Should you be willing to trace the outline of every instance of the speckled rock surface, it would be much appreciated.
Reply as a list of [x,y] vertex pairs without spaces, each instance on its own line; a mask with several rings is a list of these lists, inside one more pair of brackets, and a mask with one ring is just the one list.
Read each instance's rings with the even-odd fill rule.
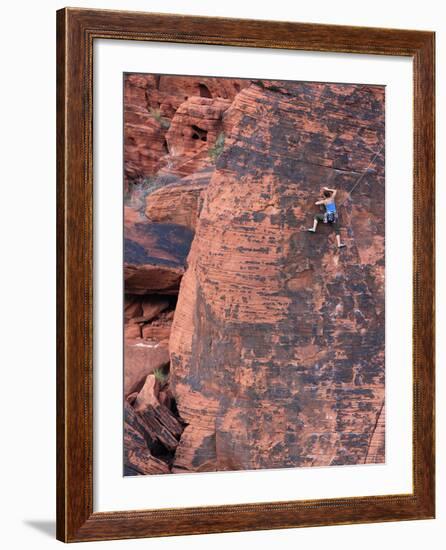
[[[125,475],[373,463],[385,461],[384,348],[384,87],[340,85],[131,74],[125,76],[125,177],[126,207],[124,212],[125,356]],[[323,186],[337,187],[342,241],[348,246],[338,252],[332,228],[321,223],[316,234],[306,232],[319,208],[314,205]]]
[[[224,115],[225,145],[207,189],[180,289],[170,340],[172,390],[181,417],[187,424],[176,449],[173,472],[355,464],[384,461],[384,445],[375,432],[384,430],[384,207],[384,91],[383,87],[271,82],[255,82],[240,92]],[[316,235],[305,231],[318,211],[314,204],[323,185],[339,189],[341,236],[347,247],[338,251],[331,227],[321,224]],[[361,179],[351,198],[347,192]]]

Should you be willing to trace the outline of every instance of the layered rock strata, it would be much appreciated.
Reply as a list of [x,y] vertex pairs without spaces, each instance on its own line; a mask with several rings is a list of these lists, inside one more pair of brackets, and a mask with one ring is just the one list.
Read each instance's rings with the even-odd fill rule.
[[[125,75],[125,187],[129,206],[125,210],[125,384],[125,475],[372,463],[382,463],[385,455],[384,358],[384,93],[383,87],[143,75]],[[314,204],[323,185],[337,188],[342,239],[348,247],[338,252],[332,229],[320,223],[316,235],[305,231],[318,211]]]
[[[372,437],[384,402],[384,119],[383,87],[274,82],[257,82],[240,92],[222,119],[227,141],[208,186],[181,286],[170,339],[171,385],[180,416],[187,424],[176,451],[173,471],[229,470],[302,466],[321,466],[365,463],[373,454],[375,462],[384,461],[383,445],[372,445],[381,451],[369,454]],[[341,235],[347,247],[339,252],[330,227],[321,225],[316,234],[306,232],[317,209],[314,204],[323,185],[339,189]],[[350,197],[347,193],[361,177],[361,183]]]
[[[218,112],[228,106],[238,92],[249,84],[248,80],[201,77],[177,77],[165,75],[137,74],[126,74],[124,80],[124,169],[125,187],[127,191],[132,185],[155,175],[162,167],[166,173],[170,172],[169,164],[176,163],[180,174],[191,174],[200,162],[190,162],[197,152],[202,161],[205,156],[203,149],[210,147],[218,125]],[[182,158],[178,148],[189,150],[189,155]],[[202,132],[210,133],[204,142]],[[193,127],[197,127],[200,136],[196,138],[197,132]],[[174,121],[174,116],[178,115],[179,121]],[[180,166],[189,163],[188,167]]]

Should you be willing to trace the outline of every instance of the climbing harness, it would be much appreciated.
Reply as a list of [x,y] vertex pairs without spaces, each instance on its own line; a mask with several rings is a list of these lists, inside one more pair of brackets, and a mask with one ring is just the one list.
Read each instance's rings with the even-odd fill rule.
[[336,223],[338,220],[338,215],[336,211],[332,212],[325,212],[324,217],[323,223],[330,223],[328,224]]

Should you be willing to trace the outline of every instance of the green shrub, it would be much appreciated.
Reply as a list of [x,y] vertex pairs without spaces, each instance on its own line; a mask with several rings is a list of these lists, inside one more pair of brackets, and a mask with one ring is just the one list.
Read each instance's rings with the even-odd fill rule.
[[168,375],[164,370],[163,368],[158,368],[154,369],[154,376],[156,380],[161,385],[162,385],[167,381]]
[[224,132],[220,132],[218,135],[216,140],[214,146],[209,149],[208,153],[214,164],[222,152],[224,148],[225,140],[225,136]]
[[166,130],[170,128],[170,120],[165,117],[163,117],[160,109],[149,108],[149,113],[154,119],[158,121],[161,127]]

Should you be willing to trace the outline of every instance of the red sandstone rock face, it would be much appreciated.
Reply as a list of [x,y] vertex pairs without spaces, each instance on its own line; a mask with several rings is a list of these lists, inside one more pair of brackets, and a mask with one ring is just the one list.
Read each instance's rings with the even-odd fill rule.
[[[181,286],[170,341],[172,389],[181,418],[187,423],[175,452],[173,471],[226,470],[383,462],[384,454],[383,426],[384,380],[384,99],[383,87],[271,82],[254,83],[240,92],[222,118],[226,145],[207,189]],[[320,188],[325,185],[339,189],[341,236],[348,247],[338,252],[331,227],[321,225],[315,235],[304,230],[311,225]],[[349,199],[348,192],[363,174],[361,183]]]
[[184,271],[185,260],[190,248],[193,233],[187,226],[168,223],[147,223],[147,219],[143,219],[139,213],[126,206],[124,213],[125,218],[124,231],[124,281],[126,294],[140,295],[151,294],[177,294],[180,281]]
[[[168,364],[168,342],[172,323],[174,303],[170,298],[177,295],[205,190],[214,171],[216,154],[213,149],[222,131],[223,115],[238,91],[249,85],[248,81],[234,79],[184,78],[153,75],[129,74],[124,79],[125,150],[124,267],[125,301],[124,328],[125,372],[124,391],[126,397],[140,390],[149,375]],[[173,406],[174,401],[167,387],[162,398]]]
[[132,75],[125,76],[124,82],[124,98],[125,108],[124,133],[125,167],[124,173],[127,188],[130,182],[136,181],[155,172],[159,165],[161,157],[167,153],[167,146],[165,140],[165,134],[166,130],[161,123],[151,112],[147,104],[147,90],[157,86],[157,78],[153,75]]
[[125,475],[158,474],[170,472],[164,449],[168,446],[172,452],[177,444],[182,428],[176,419],[170,415],[167,408],[159,404],[155,407],[151,406],[138,413],[126,400],[124,407],[124,469]]
[[163,165],[159,171],[159,175],[177,175],[184,176],[195,173],[213,164],[209,151],[215,144],[219,135],[223,132],[222,118],[225,112],[231,104],[230,100],[204,98],[200,97],[192,97],[180,105],[173,117],[169,129],[166,134],[166,139],[169,155],[165,157]]
[[165,338],[163,338],[164,342],[142,340],[141,335],[131,338],[126,338],[124,349],[124,359],[125,363],[124,376],[124,393],[125,397],[136,391],[140,390],[149,374],[152,374],[155,370],[163,367],[169,363],[169,350]]
[[131,293],[144,295],[152,293],[161,294],[168,294],[177,295],[180,281],[183,274],[183,269],[179,267],[166,267],[144,263],[135,265],[131,263],[126,263],[124,270],[124,278],[126,291]]
[[213,166],[194,174],[180,179],[175,183],[170,184],[150,194],[147,198],[145,213],[149,221],[157,223],[169,223],[187,227],[192,230],[195,230],[196,223],[202,206],[206,190],[214,170]]
[[371,437],[365,461],[368,464],[379,463],[384,461],[385,451],[385,405],[383,400],[383,405],[381,411],[379,411],[378,416],[377,422]]
[[[225,79],[194,77],[177,77],[141,74],[127,74],[124,79],[124,103],[125,107],[124,132],[125,185],[127,189],[133,184],[152,176],[167,162],[165,156],[169,155],[168,140],[177,149],[180,141],[173,131],[169,131],[169,139],[167,135],[172,119],[184,102],[191,98],[197,103],[202,97],[208,105],[213,100],[227,100],[227,105],[241,89],[249,85],[249,81],[238,79]],[[191,121],[197,119],[202,122],[202,114],[206,109],[198,109],[196,116],[192,113]],[[190,165],[190,171],[184,173],[192,173],[194,165]],[[183,130],[187,133],[189,127],[184,126]]]
[[[379,87],[247,81],[127,74],[125,81],[125,188],[132,191],[125,214],[125,475],[139,474],[382,462],[384,458],[384,162],[381,148],[384,130],[383,89]],[[330,228],[322,225],[315,236],[304,232],[316,211],[314,202],[323,184],[340,189],[342,236],[348,247],[339,253],[334,248]],[[175,304],[188,253],[188,269],[182,283],[177,309]],[[369,167],[350,200],[347,192]],[[170,335],[171,372],[170,377],[168,339]]]

